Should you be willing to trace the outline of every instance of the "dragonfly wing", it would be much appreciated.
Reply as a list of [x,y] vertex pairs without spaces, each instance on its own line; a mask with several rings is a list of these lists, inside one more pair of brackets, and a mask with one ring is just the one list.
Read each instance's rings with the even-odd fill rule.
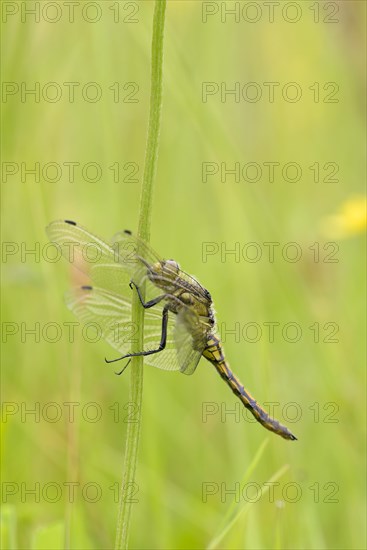
[[147,242],[135,235],[129,231],[122,231],[115,234],[112,239],[113,246],[121,255],[125,255],[126,250],[132,255],[140,255],[149,264],[153,264],[162,261],[162,259],[153,249]]
[[206,342],[201,321],[199,317],[195,312],[183,306],[177,316],[174,333],[174,338],[176,349],[178,362],[180,366],[180,371],[188,375],[193,374],[199,362],[205,347]]
[[103,287],[117,293],[130,294],[130,290],[127,286],[131,279],[131,274],[134,269],[136,260],[127,250],[123,256],[111,246],[98,237],[82,227],[77,225],[73,222],[63,221],[61,220],[50,223],[46,229],[48,235],[51,241],[58,245],[62,253],[68,261],[80,270],[90,276],[97,286]]
[[97,287],[82,287],[70,290],[66,294],[66,302],[68,307],[77,317],[84,324],[90,324],[96,327],[98,334],[123,355],[131,351],[131,339],[137,336],[131,321],[131,302],[127,299],[104,290]]
[[[137,340],[138,330],[131,321],[131,300],[101,288],[86,286],[69,291],[66,296],[67,306],[84,323],[92,323],[97,326],[98,331],[102,338],[123,355],[131,353],[131,344]],[[170,312],[168,323],[166,348],[160,352],[143,357],[146,363],[157,368],[174,371],[181,370],[175,347],[174,337],[175,317]],[[162,311],[150,309],[145,312],[144,321],[144,351],[157,349],[161,340],[162,326]]]

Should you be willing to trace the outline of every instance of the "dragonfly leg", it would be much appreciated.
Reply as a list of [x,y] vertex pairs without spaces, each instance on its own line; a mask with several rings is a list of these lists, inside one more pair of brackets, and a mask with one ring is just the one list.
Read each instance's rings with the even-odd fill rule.
[[166,294],[161,295],[147,302],[144,302],[144,300],[141,294],[141,292],[138,286],[132,280],[129,284],[129,285],[131,289],[135,288],[138,294],[141,303],[144,308],[147,309],[152,307],[157,304],[161,301],[166,298]]
[[131,358],[130,358],[125,365],[122,370],[119,371],[114,373],[117,375],[121,375],[125,370],[127,368],[131,361]]
[[132,357],[137,356],[145,356],[150,355],[161,352],[165,349],[167,336],[168,316],[168,306],[165,306],[162,313],[162,327],[161,340],[159,345],[157,349],[153,350],[142,351],[140,352],[130,353],[116,359],[110,360],[105,359],[106,363],[111,363],[119,361],[123,359],[129,359],[128,363],[124,367],[121,371],[115,373],[120,375],[125,369],[129,363]]

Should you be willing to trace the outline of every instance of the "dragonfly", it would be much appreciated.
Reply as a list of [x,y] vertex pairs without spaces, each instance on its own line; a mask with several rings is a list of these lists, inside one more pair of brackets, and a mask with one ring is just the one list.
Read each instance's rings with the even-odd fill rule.
[[[224,350],[216,330],[216,320],[211,294],[194,277],[183,271],[175,260],[164,260],[142,239],[127,230],[117,233],[109,244],[70,219],[50,222],[46,229],[49,239],[58,246],[64,256],[76,267],[90,278],[94,285],[84,285],[69,291],[66,295],[67,306],[84,323],[96,323],[102,337],[122,355],[105,362],[109,363],[125,360],[125,367],[115,374],[121,374],[133,356],[142,356],[147,364],[164,370],[175,371],[190,375],[195,371],[201,357],[208,360],[237,397],[263,427],[288,440],[297,439],[289,430],[265,411],[244,387],[236,375],[232,372],[224,354]],[[144,351],[131,352],[131,346],[138,329],[131,322],[132,292],[137,292],[139,302],[144,309]]]

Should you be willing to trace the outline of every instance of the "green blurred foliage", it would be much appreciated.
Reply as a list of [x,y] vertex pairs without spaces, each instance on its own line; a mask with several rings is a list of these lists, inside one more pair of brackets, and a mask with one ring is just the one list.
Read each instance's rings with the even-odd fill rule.
[[[325,237],[325,223],[348,199],[364,193],[364,2],[296,2],[303,14],[295,24],[286,21],[279,7],[271,24],[264,4],[259,2],[261,18],[253,23],[230,16],[220,21],[224,2],[208,3],[219,11],[203,22],[203,2],[173,1],[167,6],[162,131],[152,219],[152,244],[163,256],[176,258],[187,272],[195,274],[214,296],[219,325],[230,330],[237,324],[258,323],[264,332],[256,343],[227,334],[224,350],[234,371],[260,402],[278,402],[275,413],[300,439],[290,443],[243,419],[240,404],[204,359],[192,378],[146,368],[141,442],[136,486],[126,488],[125,498],[134,498],[131,548],[204,548],[218,535],[231,504],[244,509],[218,546],[222,548],[365,548],[364,531],[365,374],[364,365],[364,236],[361,232]],[[127,423],[136,414],[128,405],[129,376],[116,377],[103,360],[115,352],[104,342],[90,344],[82,338],[80,326],[70,344],[65,323],[76,321],[63,304],[63,292],[75,282],[66,261],[53,263],[45,259],[45,227],[51,219],[72,218],[106,239],[122,228],[136,229],[148,115],[152,2],[101,2],[101,20],[90,24],[77,6],[74,23],[69,23],[65,4],[59,1],[62,17],[52,24],[52,8],[37,21],[20,11],[35,2],[5,2],[16,10],[3,17],[3,82],[43,86],[54,81],[62,88],[62,98],[54,102],[14,93],[3,100],[3,162],[14,163],[19,171],[3,179],[2,241],[14,244],[13,254],[3,258],[2,328],[17,327],[18,333],[3,337],[3,463],[4,502],[12,505],[11,522],[4,522],[4,548],[50,548],[111,548],[114,542],[117,487],[121,477]],[[258,182],[238,181],[230,174],[223,183],[219,173],[202,181],[203,163],[258,163],[264,172]],[[263,96],[256,102],[215,94],[202,101],[204,82],[226,83],[228,89],[256,81]],[[256,242],[263,254],[257,263],[229,254],[202,255],[207,242],[227,251]],[[26,328],[57,322],[62,328],[61,339],[22,337],[22,322]],[[63,171],[58,181],[52,182],[52,167],[37,180],[30,173],[22,178],[22,162],[29,168],[36,164],[58,163]],[[285,181],[280,170],[288,162],[296,162],[303,171],[299,182]],[[284,100],[280,91],[289,82],[297,82],[303,93],[298,103]],[[98,82],[103,95],[97,103],[84,100],[81,91],[88,82]],[[273,492],[256,499],[256,490],[288,464]],[[298,242],[303,257],[293,264],[281,256],[283,245]],[[291,321],[303,330],[299,342],[289,343],[280,330]],[[83,176],[82,167],[92,161],[101,166],[102,177],[94,183]],[[327,242],[337,240],[336,264],[326,262]],[[338,164],[337,182],[327,182],[324,164]],[[268,339],[265,322],[281,323],[273,342]],[[122,181],[130,170],[126,163],[138,165],[137,182]],[[39,242],[41,255],[21,257],[21,247],[32,248]],[[323,101],[334,88],[323,89],[330,82],[338,85],[335,104]],[[270,183],[264,162],[281,163]],[[266,82],[278,82],[273,103],[268,101]],[[69,102],[65,82],[77,82],[74,102]],[[249,467],[265,439],[269,443],[251,472]],[[280,242],[270,263],[265,242]],[[211,402],[219,411],[203,420],[203,409]],[[65,163],[78,162],[72,182]],[[103,416],[93,423],[94,408],[89,403],[97,403]],[[68,401],[77,403],[73,421],[69,421]],[[320,164],[320,182],[316,182],[310,165]],[[111,166],[120,163],[120,179],[115,183]],[[324,342],[337,324],[336,342]],[[119,82],[120,102],[114,102],[113,87]],[[40,419],[24,411],[40,406]],[[320,326],[319,343],[309,326]],[[315,83],[319,83],[320,101],[314,102]],[[125,102],[138,85],[134,103]],[[315,242],[319,243],[320,259],[315,261]],[[24,492],[35,487],[41,498]],[[214,495],[204,496],[208,482]],[[61,419],[49,421],[61,409]],[[113,22],[119,7],[119,22]],[[297,411],[297,422],[289,422]],[[320,22],[314,20],[319,8]]]

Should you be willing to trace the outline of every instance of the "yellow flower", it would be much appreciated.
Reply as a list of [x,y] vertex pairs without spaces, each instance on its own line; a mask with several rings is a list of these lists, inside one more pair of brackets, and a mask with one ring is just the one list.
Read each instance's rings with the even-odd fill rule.
[[323,223],[323,232],[327,238],[345,238],[362,232],[366,230],[367,222],[367,200],[365,196],[355,196],[345,201],[341,206],[338,212],[326,218]]

